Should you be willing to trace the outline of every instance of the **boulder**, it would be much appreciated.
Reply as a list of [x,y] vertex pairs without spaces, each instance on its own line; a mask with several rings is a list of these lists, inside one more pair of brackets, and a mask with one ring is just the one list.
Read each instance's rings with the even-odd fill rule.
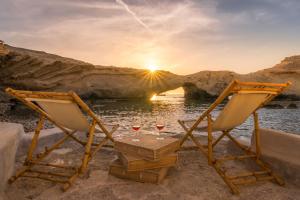
[[16,153],[20,140],[24,134],[23,126],[21,124],[9,123],[0,122],[0,175],[0,194],[5,189],[7,181],[14,171]]

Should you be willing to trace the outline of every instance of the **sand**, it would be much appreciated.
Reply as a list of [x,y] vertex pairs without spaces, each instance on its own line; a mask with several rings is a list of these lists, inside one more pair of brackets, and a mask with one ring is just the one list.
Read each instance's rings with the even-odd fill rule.
[[[55,184],[41,180],[21,178],[7,188],[4,199],[15,200],[29,199],[42,200],[50,199],[69,200],[91,200],[95,199],[110,200],[130,200],[135,199],[152,200],[195,199],[199,200],[206,199],[218,200],[219,199],[237,199],[250,200],[271,199],[273,200],[300,199],[300,188],[286,180],[286,186],[282,187],[270,182],[264,182],[254,185],[240,187],[241,195],[233,195],[227,186],[213,168],[207,165],[207,161],[203,155],[197,151],[183,151],[179,152],[179,160],[178,165],[170,170],[165,180],[159,185],[135,182],[121,179],[108,175],[108,171],[109,165],[117,156],[115,151],[111,149],[102,149],[91,162],[88,173],[84,176],[78,179],[72,187],[66,192],[62,192],[60,184]],[[73,142],[69,143],[51,155],[48,159],[59,163],[77,163],[81,158],[81,147]],[[227,149],[227,142],[223,141],[217,150],[217,154],[224,153]],[[18,157],[16,167],[20,167],[24,156]]]

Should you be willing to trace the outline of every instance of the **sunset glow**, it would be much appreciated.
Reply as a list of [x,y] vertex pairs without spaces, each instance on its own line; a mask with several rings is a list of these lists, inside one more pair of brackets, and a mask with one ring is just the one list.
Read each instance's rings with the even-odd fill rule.
[[158,62],[159,64],[157,57],[154,55],[152,55],[148,57],[145,62],[145,68],[146,68],[152,73],[158,70],[159,70],[159,67],[160,69]]
[[151,72],[153,73],[154,72],[159,69],[159,67],[154,65],[150,65],[146,67],[148,68],[147,69]]
[[40,50],[59,55],[73,58],[97,65],[137,68],[147,68],[151,71],[157,70],[157,66],[161,69],[167,70],[177,74],[184,75],[195,73],[205,70],[227,70],[242,73],[247,73],[273,66],[284,57],[291,55],[297,55],[300,51],[299,29],[300,23],[299,1],[295,0],[280,1],[272,0],[248,1],[197,0],[175,1],[170,0],[160,1],[127,1],[123,0],[111,1],[85,1],[81,0],[73,1],[49,1],[27,0],[20,4],[10,0],[2,0],[0,8],[0,39],[9,44],[26,48]]

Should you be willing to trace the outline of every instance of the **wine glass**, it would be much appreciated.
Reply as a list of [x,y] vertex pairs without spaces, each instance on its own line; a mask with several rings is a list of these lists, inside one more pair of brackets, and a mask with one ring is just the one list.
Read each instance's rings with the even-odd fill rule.
[[165,124],[165,118],[162,116],[158,116],[156,119],[156,127],[158,130],[159,137],[158,137],[155,139],[162,140],[165,138],[161,137],[161,132],[163,128],[164,130]]
[[139,117],[134,117],[132,120],[132,129],[135,134],[133,139],[131,140],[136,142],[139,141],[140,141],[140,139],[136,137],[138,137],[138,134],[137,134],[141,127],[141,118]]

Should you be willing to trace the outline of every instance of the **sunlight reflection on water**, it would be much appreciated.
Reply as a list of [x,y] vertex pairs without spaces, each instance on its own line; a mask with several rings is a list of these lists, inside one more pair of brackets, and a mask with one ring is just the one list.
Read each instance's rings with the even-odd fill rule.
[[[194,119],[210,106],[211,102],[204,102],[193,100],[186,100],[183,96],[183,94],[167,94],[164,96],[156,96],[155,101],[145,100],[98,100],[93,103],[93,109],[98,114],[108,123],[120,123],[120,131],[130,130],[132,117],[142,117],[142,129],[158,132],[155,127],[155,121],[157,116],[164,116],[166,121],[166,126],[164,131],[172,133],[185,133],[177,121],[179,119]],[[267,109],[263,108],[259,110],[260,127],[276,129],[298,134],[300,133],[300,109]],[[234,129],[233,133],[248,138],[252,132],[253,128],[253,122],[252,117],[250,117],[245,123]],[[225,105],[219,105],[212,114],[214,118],[220,110]]]

